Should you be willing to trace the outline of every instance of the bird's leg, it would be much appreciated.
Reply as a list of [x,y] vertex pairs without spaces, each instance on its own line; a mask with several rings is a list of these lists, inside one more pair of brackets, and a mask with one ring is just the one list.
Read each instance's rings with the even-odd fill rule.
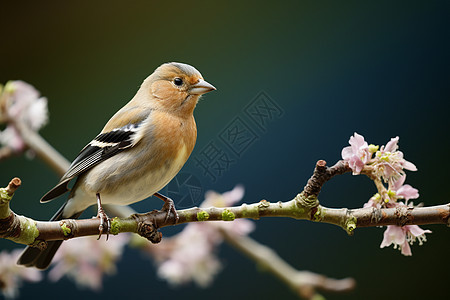
[[165,202],[162,208],[162,211],[166,211],[167,212],[165,222],[168,219],[171,212],[174,214],[175,218],[175,223],[177,223],[179,219],[179,217],[174,204],[173,200],[157,192],[154,195]]
[[111,222],[109,218],[103,209],[101,205],[101,200],[100,195],[98,192],[96,195],[97,199],[97,203],[98,207],[97,217],[100,218],[99,233],[98,241],[101,237],[102,233],[103,233],[105,224],[106,224],[106,231],[107,237],[106,235],[106,240],[108,240],[111,227]]

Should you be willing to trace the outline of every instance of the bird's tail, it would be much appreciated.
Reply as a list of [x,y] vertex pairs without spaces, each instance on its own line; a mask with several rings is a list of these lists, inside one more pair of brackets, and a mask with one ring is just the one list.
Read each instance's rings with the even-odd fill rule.
[[[48,241],[47,247],[43,250],[35,247],[27,246],[21,255],[16,264],[27,266],[25,267],[35,267],[39,269],[46,269],[51,262],[56,252],[62,243],[62,240],[55,241]],[[66,205],[67,204],[63,204],[60,208],[50,220],[51,221],[56,221],[64,219],[75,219],[79,217],[82,212],[76,214],[68,218],[63,217],[63,211]]]

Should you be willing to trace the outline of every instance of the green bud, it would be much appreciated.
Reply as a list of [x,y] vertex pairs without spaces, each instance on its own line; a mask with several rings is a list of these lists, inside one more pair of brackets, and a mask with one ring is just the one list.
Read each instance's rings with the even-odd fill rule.
[[368,149],[370,153],[374,153],[378,151],[379,150],[379,146],[378,145],[370,144],[368,147]]
[[114,235],[118,235],[121,230],[121,222],[119,218],[117,217],[116,217],[111,220],[111,224],[110,233]]
[[204,211],[201,211],[197,213],[197,220],[200,221],[205,221],[209,219],[209,215],[208,212]]
[[381,199],[381,195],[378,193],[377,193],[372,196],[372,200],[377,201],[379,201]]
[[390,198],[392,199],[396,198],[396,192],[392,190],[389,189],[387,193]]
[[235,218],[235,214],[233,212],[228,209],[224,209],[224,211],[222,213],[222,220],[225,221],[233,221]]
[[70,235],[71,231],[71,229],[66,225],[68,224],[64,223],[61,226],[61,228],[63,232],[64,236],[66,236]]

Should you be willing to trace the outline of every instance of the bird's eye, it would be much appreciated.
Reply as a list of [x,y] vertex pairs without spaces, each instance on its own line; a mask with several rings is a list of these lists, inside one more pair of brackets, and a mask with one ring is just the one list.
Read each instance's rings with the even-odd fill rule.
[[173,81],[176,86],[181,86],[183,84],[183,80],[182,79],[177,77],[177,79],[176,77]]

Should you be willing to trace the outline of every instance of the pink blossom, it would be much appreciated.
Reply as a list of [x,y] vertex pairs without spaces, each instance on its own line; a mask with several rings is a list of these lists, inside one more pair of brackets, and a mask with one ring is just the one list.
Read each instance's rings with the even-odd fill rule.
[[207,191],[205,194],[205,199],[202,203],[200,207],[206,207],[213,206],[222,207],[231,206],[241,201],[245,193],[244,189],[241,185],[237,185],[233,190],[219,194],[213,191]]
[[355,131],[354,136],[350,137],[349,142],[350,146],[343,148],[341,155],[342,155],[343,160],[348,162],[349,166],[352,170],[354,175],[360,174],[364,166],[368,161],[370,159],[371,155],[369,151],[369,147],[363,136],[358,134]]
[[[171,251],[167,251],[161,256],[161,252],[157,261],[158,267],[158,276],[166,280],[173,285],[180,285],[192,281],[202,287],[208,286],[212,281],[214,277],[220,270],[222,266],[216,255],[216,247],[221,241],[220,235],[206,226],[201,226],[204,224],[188,224],[181,233],[169,239],[163,247],[167,249],[167,243],[170,245]],[[153,247],[158,248],[160,244]]]
[[[148,252],[154,257],[158,266],[158,275],[173,285],[179,285],[192,281],[202,287],[208,286],[212,281],[215,275],[221,270],[222,266],[217,256],[217,248],[223,241],[223,237],[220,231],[225,230],[238,235],[246,235],[254,229],[254,225],[251,221],[243,219],[239,219],[231,222],[225,222],[221,221],[211,222],[190,223],[178,234],[172,237],[163,239],[160,244],[147,246]],[[206,192],[206,198],[200,207],[218,206],[230,206],[240,201],[244,194],[244,190],[242,186],[237,186],[232,190],[222,194],[211,192]]]
[[110,237],[108,241],[98,240],[94,237],[86,237],[73,240],[65,241],[57,253],[52,263],[52,268],[49,273],[50,280],[57,281],[64,276],[67,276],[73,280],[81,287],[86,287],[99,291],[102,287],[102,278],[104,274],[112,275],[116,272],[115,264],[122,254],[124,247],[129,242],[129,235],[123,234]]
[[0,143],[7,146],[17,152],[23,151],[25,149],[26,145],[21,136],[15,127],[10,125],[7,125],[5,129],[2,131],[0,131]]
[[[220,194],[213,191],[207,191],[205,194],[205,198],[204,202],[199,207],[208,207],[212,206],[221,207],[232,206],[239,202],[243,198],[244,194],[244,188],[238,184],[233,190]],[[213,226],[227,230],[234,234],[242,235],[246,235],[253,231],[255,227],[253,222],[249,220],[245,219],[239,219],[232,222],[219,221],[211,223],[212,222],[201,224],[202,225]]]
[[371,197],[368,202],[363,205],[363,208],[371,207],[379,209],[381,208],[381,198],[379,194],[378,193]]
[[397,150],[398,146],[399,136],[391,139],[386,145],[381,147],[379,151],[377,151],[374,160],[373,166],[375,175],[380,178],[383,178],[385,182],[401,177],[404,173],[403,169],[413,171],[417,170],[416,166],[412,163],[405,160],[402,152]]
[[415,225],[406,225],[402,227],[394,225],[389,225],[384,233],[384,237],[380,247],[381,248],[387,247],[394,243],[394,250],[398,247],[402,254],[406,256],[411,256],[412,254],[410,246],[417,240],[419,241],[419,245],[422,245],[426,238],[425,233],[431,233],[431,230],[422,230],[419,226]]
[[[6,84],[0,97],[2,100],[3,113],[6,120],[13,120],[21,123],[36,131],[46,124],[48,120],[48,116],[47,99],[44,97],[40,97],[40,93],[32,86],[25,82],[19,80],[17,81],[11,81]],[[25,144],[17,131],[12,124],[7,124],[6,129],[0,132],[0,142],[5,145],[16,151],[21,151],[25,149]]]
[[26,268],[21,266],[16,263],[23,249],[16,249],[9,253],[5,250],[0,252],[0,290],[3,295],[6,299],[12,299],[16,298],[19,294],[19,288],[22,284],[23,281],[37,282],[42,279],[42,273],[36,269]]
[[395,191],[395,192],[397,199],[405,199],[406,201],[410,199],[416,199],[420,196],[418,190],[407,184],[406,185],[402,184],[405,182],[406,176],[404,173],[400,178],[397,179],[392,181],[392,184],[390,184],[390,190]]

